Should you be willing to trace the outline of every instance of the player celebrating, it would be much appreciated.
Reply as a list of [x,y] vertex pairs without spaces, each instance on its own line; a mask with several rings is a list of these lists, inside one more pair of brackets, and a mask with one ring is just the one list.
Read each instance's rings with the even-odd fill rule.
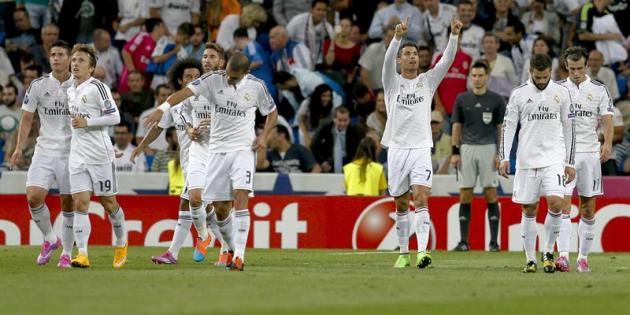
[[[17,140],[16,148],[11,158],[11,166],[22,160],[22,149],[30,131],[35,110],[39,116],[41,126],[34,155],[27,174],[26,189],[27,199],[32,218],[44,236],[44,242],[36,261],[38,265],[43,265],[49,262],[52,252],[62,245],[62,252],[57,266],[63,268],[71,268],[70,259],[74,242],[73,225],[74,216],[68,169],[68,157],[70,153],[70,141],[72,133],[70,129],[66,91],[72,83],[71,75],[69,70],[71,46],[63,41],[56,41],[50,48],[50,61],[52,72],[32,82],[26,94],[22,107],[22,113]],[[45,202],[45,198],[53,181],[57,183],[61,197],[61,208],[63,215],[63,224],[61,241],[53,232],[49,210]]]
[[[214,204],[221,231],[231,232],[234,220],[234,259],[228,268],[238,271],[244,270],[245,250],[250,224],[248,205],[249,193],[253,191],[253,182],[255,167],[255,151],[266,144],[270,133],[275,125],[278,116],[275,104],[262,81],[248,74],[250,63],[245,55],[237,53],[228,60],[226,71],[211,72],[192,82],[185,88],[170,96],[164,104],[144,121],[150,125],[156,124],[167,109],[191,96],[202,95],[213,105],[209,147],[210,151],[206,172],[206,185],[203,192],[203,200]],[[262,134],[256,137],[254,126],[256,108],[267,117]],[[230,200],[234,200],[235,212],[233,221],[230,216]],[[222,235],[227,241],[226,234]]]
[[127,262],[127,235],[124,223],[124,214],[123,210],[116,201],[117,187],[116,172],[114,163],[115,153],[107,132],[107,127],[120,123],[120,116],[109,89],[106,85],[91,76],[96,66],[96,55],[94,50],[90,45],[77,44],[72,48],[71,63],[71,71],[74,76],[74,82],[67,91],[71,119],[72,135],[69,163],[69,168],[72,197],[76,211],[73,226],[76,243],[79,253],[71,262],[73,267],[86,268],[90,266],[87,247],[91,228],[88,212],[91,192],[98,196],[101,204],[107,212],[116,237],[113,264],[113,268],[120,268]]
[[[395,36],[386,52],[383,68],[383,85],[385,92],[385,101],[388,118],[381,143],[388,148],[389,170],[388,174],[389,192],[395,198],[397,211],[396,224],[400,249],[400,255],[395,264],[394,268],[403,268],[410,265],[410,260],[408,247],[410,226],[409,219],[409,193],[410,186],[413,193],[416,217],[415,228],[418,243],[417,268],[425,268],[431,264],[431,258],[427,251],[427,246],[431,225],[428,207],[428,202],[432,181],[431,149],[433,145],[430,126],[431,101],[436,90],[452,63],[456,54],[458,37],[462,24],[459,20],[453,19],[451,23],[452,32],[443,56],[433,69],[423,74],[418,74],[418,49],[413,43],[404,43],[400,49],[402,37],[407,33],[409,18],[395,27]],[[400,64],[401,74],[396,73],[396,64]]]
[[546,196],[549,209],[544,225],[548,241],[543,244],[543,263],[545,272],[550,273],[556,271],[553,259],[553,248],[559,232],[565,185],[575,178],[575,137],[571,98],[567,88],[551,81],[551,60],[548,55],[536,54],[530,59],[530,80],[513,90],[505,114],[500,152],[501,163],[499,169],[500,176],[508,177],[509,157],[517,125],[520,121],[521,128],[518,137],[517,159],[512,201],[522,205],[522,218],[521,222],[523,239],[527,262],[523,272],[536,272],[537,268],[535,255],[536,235],[536,217],[539,198],[543,192]]
[[[576,186],[579,194],[579,210],[581,217],[578,227],[579,253],[577,260],[577,271],[582,272],[590,272],[587,257],[590,251],[594,235],[594,228],[595,196],[603,194],[601,167],[600,163],[609,160],[612,148],[613,128],[612,118],[613,112],[613,104],[607,87],[601,83],[592,80],[586,74],[588,52],[580,47],[571,47],[566,50],[563,58],[569,73],[569,79],[559,82],[569,90],[575,105],[576,143],[575,157],[576,163],[576,180],[568,184],[565,191],[565,201],[562,213],[562,220],[558,242],[559,257],[556,261],[556,268],[562,272],[569,272],[569,254],[571,227],[570,215],[571,203],[571,197]],[[604,144],[600,146],[597,133],[598,119],[603,121],[604,131]]]

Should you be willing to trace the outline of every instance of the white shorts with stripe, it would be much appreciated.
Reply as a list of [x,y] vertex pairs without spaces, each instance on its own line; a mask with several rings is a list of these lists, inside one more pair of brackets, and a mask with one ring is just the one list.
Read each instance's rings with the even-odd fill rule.
[[53,182],[56,182],[60,194],[71,194],[70,178],[69,173],[68,157],[52,157],[36,153],[33,155],[32,161],[27,173],[26,187],[39,187],[48,190],[51,188]]
[[427,148],[401,149],[391,148],[387,151],[388,157],[388,186],[390,195],[397,197],[407,193],[412,185],[417,185],[431,187],[433,174],[432,170],[431,149]]
[[533,169],[517,169],[514,177],[512,201],[521,204],[533,204],[539,202],[540,196],[555,196],[563,198],[565,189],[564,180],[564,166],[559,164]]
[[600,157],[598,152],[579,152],[575,154],[576,177],[575,180],[566,185],[565,195],[569,196],[573,195],[573,190],[577,187],[578,196],[591,197],[603,194],[601,165],[600,162]]
[[88,164],[82,163],[69,165],[71,193],[77,193],[87,191],[92,191],[97,196],[109,196],[117,194],[118,190],[117,183],[115,164],[113,163],[95,164]]

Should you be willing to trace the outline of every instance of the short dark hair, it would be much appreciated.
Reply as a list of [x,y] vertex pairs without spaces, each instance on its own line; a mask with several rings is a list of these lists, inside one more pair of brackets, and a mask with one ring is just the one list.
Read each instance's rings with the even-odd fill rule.
[[210,42],[209,42],[205,44],[205,49],[209,49],[213,50],[217,52],[221,58],[225,60],[225,49],[220,45],[216,43]]
[[182,22],[177,28],[177,34],[181,34],[189,36],[192,36],[194,33],[194,27],[191,23],[187,22]]
[[339,114],[350,114],[350,112],[348,108],[342,105],[337,107],[334,110],[334,116],[332,117],[336,117]]
[[132,131],[132,127],[130,123],[128,121],[122,120],[114,127],[123,127],[127,128],[127,131],[130,132]]
[[487,32],[483,34],[482,40],[488,37],[490,37],[494,38],[497,43],[500,43],[501,39],[500,38],[496,33],[492,32]]
[[397,55],[397,57],[400,57],[404,48],[408,47],[412,47],[416,49],[417,53],[419,51],[418,47],[415,43],[411,42],[405,42],[399,49]]
[[41,76],[43,71],[41,66],[37,65],[38,64],[34,64],[29,66],[24,70],[32,71],[36,71],[37,73],[37,77],[39,77]]
[[311,3],[311,8],[313,8],[319,3],[323,3],[327,5],[328,7],[330,4],[329,0],[312,0]]
[[289,131],[285,126],[279,124],[275,126],[276,131],[278,134],[282,134],[287,141],[291,143]]
[[513,27],[515,33],[519,33],[524,34],[525,32],[525,27],[522,22],[517,19],[514,19],[509,22],[506,27]]
[[144,77],[143,73],[136,69],[129,71],[128,76],[129,78],[132,75],[140,75],[143,79],[144,81]]
[[353,87],[352,92],[354,98],[359,98],[364,96],[370,92],[368,87],[364,84],[362,83],[358,83]]
[[288,72],[284,71],[279,71],[275,73],[273,79],[273,84],[283,84],[288,81],[295,77],[294,76]]
[[579,46],[575,46],[567,48],[563,54],[563,58],[565,62],[569,60],[575,61],[579,61],[582,58],[586,59],[585,60],[585,66],[588,62],[588,52],[585,48]]
[[179,82],[182,78],[185,70],[191,68],[195,68],[199,70],[200,74],[204,72],[201,63],[197,60],[193,58],[186,58],[177,61],[170,69],[167,75],[169,80],[169,84],[175,89],[178,90],[182,88],[181,84]]
[[18,94],[18,90],[16,86],[12,83],[10,83],[6,84],[3,88],[3,91],[7,89],[7,88],[11,88],[13,89],[15,94],[17,95]]
[[231,70],[241,72],[245,72],[249,71],[250,65],[250,61],[248,57],[242,53],[239,52],[234,54],[229,58],[228,63],[230,66]]
[[421,46],[417,46],[417,48],[418,52],[423,51],[429,51],[427,52],[431,53],[431,48],[427,46],[423,45],[419,45]]
[[245,28],[239,27],[241,28],[238,28],[234,31],[233,36],[235,38],[249,38],[249,35],[247,29]]
[[484,69],[485,73],[488,74],[489,72],[489,67],[486,61],[484,60],[478,60],[474,62],[471,68],[472,69],[476,68],[480,68]]
[[468,0],[461,0],[457,3],[457,7],[461,6],[462,5],[471,5],[472,7],[472,2]]
[[145,28],[148,33],[152,33],[155,27],[163,23],[162,19],[160,18],[148,18],[150,19],[146,19],[144,24]]
[[154,91],[154,95],[159,95],[160,91],[160,90],[165,88],[168,89],[172,89],[169,85],[165,84],[161,84],[157,85]]
[[35,58],[33,54],[31,53],[26,52],[24,53],[20,53],[20,62],[26,63],[35,62]]
[[57,40],[52,44],[51,49],[57,47],[65,49],[68,56],[72,55],[71,54],[72,48],[69,43],[63,40]]
[[549,68],[551,68],[552,61],[550,57],[546,54],[536,54],[531,58],[530,63],[530,69],[539,71],[543,71]]

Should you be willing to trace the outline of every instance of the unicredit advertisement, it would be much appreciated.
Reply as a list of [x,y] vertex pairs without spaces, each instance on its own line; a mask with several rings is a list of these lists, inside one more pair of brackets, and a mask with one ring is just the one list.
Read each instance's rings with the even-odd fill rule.
[[[249,201],[252,221],[248,245],[257,248],[312,248],[374,250],[394,250],[397,246],[397,236],[395,226],[395,206],[393,198],[330,196],[260,196]],[[168,246],[177,220],[179,198],[170,196],[118,196],[118,200],[125,212],[129,243],[136,246]],[[593,251],[598,252],[630,251],[630,198],[601,198],[597,199],[596,233]],[[1,195],[0,200],[0,245],[41,245],[42,235],[30,218],[25,195]],[[429,202],[431,219],[433,223],[429,245],[433,249],[443,250],[454,248],[459,240],[458,197],[432,197]],[[522,247],[520,223],[521,217],[520,207],[506,198],[500,198],[501,213],[499,238],[501,250],[520,251]],[[489,232],[485,204],[482,199],[474,199],[469,239],[472,250],[485,250],[489,241]],[[97,201],[92,201],[90,208],[91,230],[90,245],[108,245],[113,242],[111,226],[103,209]],[[59,199],[55,195],[47,198],[55,230],[60,236],[61,222]],[[572,250],[577,251],[577,225],[580,219],[575,204],[571,213],[573,224]],[[542,201],[538,215],[539,235],[544,240],[543,223],[547,207]],[[185,246],[192,246],[193,228]],[[411,234],[410,246],[415,247],[415,235]]]

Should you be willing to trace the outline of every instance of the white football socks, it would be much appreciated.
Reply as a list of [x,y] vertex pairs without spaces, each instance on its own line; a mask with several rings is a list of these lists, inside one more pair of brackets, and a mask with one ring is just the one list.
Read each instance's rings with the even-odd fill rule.
[[76,245],[78,249],[79,253],[88,256],[88,250],[87,250],[89,238],[91,230],[91,225],[88,213],[87,212],[75,211],[74,218],[73,228]]
[[191,227],[193,222],[189,211],[179,211],[178,220],[177,224],[174,230],[174,235],[168,250],[177,260],[179,252],[185,241],[190,232]]
[[544,223],[545,233],[546,231],[547,240],[545,244],[544,251],[546,253],[554,253],[554,246],[558,237],[562,220],[561,217],[561,213],[553,213],[549,209]]
[[558,251],[560,256],[568,259],[569,257],[570,246],[572,230],[571,222],[569,214],[562,214],[560,228],[558,237],[557,242]]
[[415,210],[416,217],[415,228],[418,245],[418,253],[426,252],[431,227],[431,223],[428,208],[424,207]]
[[109,214],[109,219],[112,225],[113,230],[116,237],[114,244],[116,247],[120,247],[124,246],[127,242],[127,236],[125,224],[125,218],[123,210],[120,206],[117,210]]
[[193,207],[192,202],[191,202],[189,207],[193,223],[198,233],[198,236],[205,240],[208,236],[206,221],[206,216],[205,205],[203,204],[198,207]]
[[250,226],[250,215],[248,209],[243,209],[241,210],[235,210],[234,215],[234,242],[235,248],[234,253],[234,257],[240,257],[244,263],[245,259],[245,250],[249,232]]
[[74,211],[62,211],[62,229],[61,233],[62,249],[62,255],[67,255],[71,257],[75,238],[73,228],[74,222]]
[[536,228],[536,216],[527,216],[526,214],[522,214],[521,224],[523,243],[524,248],[526,256],[527,262],[536,261],[536,255],[535,250],[537,233]]
[[34,208],[28,207],[31,214],[32,219],[36,224],[44,236],[44,240],[54,244],[57,240],[57,236],[53,233],[53,230],[50,219],[50,213],[47,206],[44,202],[41,206]]
[[396,228],[399,242],[400,254],[409,254],[409,234],[410,228],[409,215],[409,211],[407,210],[403,212],[396,211]]
[[587,259],[588,255],[589,255],[594,238],[595,218],[589,220],[582,217],[578,225],[579,250],[578,260],[583,259]]

